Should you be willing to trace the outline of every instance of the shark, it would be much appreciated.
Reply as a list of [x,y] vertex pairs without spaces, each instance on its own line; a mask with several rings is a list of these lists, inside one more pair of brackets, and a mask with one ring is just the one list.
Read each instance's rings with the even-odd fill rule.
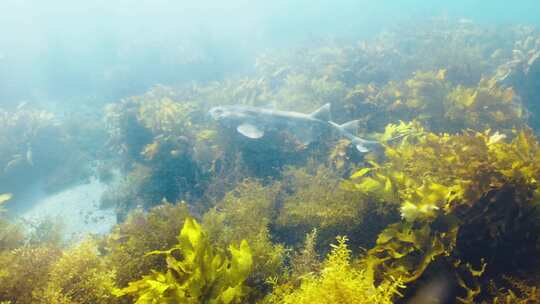
[[215,120],[228,127],[236,128],[237,132],[246,137],[252,139],[257,139],[261,138],[270,130],[286,130],[292,133],[301,141],[305,144],[310,143],[316,136],[317,132],[321,133],[325,129],[337,131],[337,133],[351,141],[359,152],[365,153],[369,151],[372,146],[379,144],[379,142],[363,139],[354,135],[358,129],[359,121],[355,120],[342,124],[338,124],[332,121],[329,102],[316,110],[308,114],[299,112],[278,110],[266,108],[238,105],[217,106],[210,109],[209,114]]
[[366,153],[381,145],[381,143],[377,141],[369,140],[358,137],[354,135],[358,132],[360,120],[354,120],[343,124],[338,124],[332,121],[327,121],[341,136],[346,138],[351,141],[351,142],[360,153]]

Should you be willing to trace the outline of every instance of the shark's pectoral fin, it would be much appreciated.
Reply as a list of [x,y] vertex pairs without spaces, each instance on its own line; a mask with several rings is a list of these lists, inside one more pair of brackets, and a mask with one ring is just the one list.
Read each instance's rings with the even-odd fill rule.
[[359,152],[364,153],[370,152],[369,151],[369,149],[363,145],[361,144],[356,144],[356,148]]
[[264,131],[252,124],[247,123],[243,123],[245,124],[242,124],[237,127],[237,131],[241,134],[249,138],[256,139],[260,138],[264,135]]

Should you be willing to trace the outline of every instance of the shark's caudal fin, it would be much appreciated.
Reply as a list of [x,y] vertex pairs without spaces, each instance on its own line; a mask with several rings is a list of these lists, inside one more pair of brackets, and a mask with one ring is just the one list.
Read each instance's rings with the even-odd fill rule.
[[381,143],[377,141],[367,140],[357,137],[355,137],[351,139],[352,142],[355,146],[358,151],[362,153],[366,153],[372,150],[372,149],[381,145]]
[[373,141],[360,138],[355,135],[358,133],[360,122],[359,120],[353,120],[340,125],[337,124],[329,120],[329,124],[334,127],[339,131],[341,135],[349,139],[353,144],[358,151],[362,153],[366,153],[370,151],[370,147],[372,147],[381,144],[377,141]]
[[330,104],[331,103],[326,103],[318,109],[310,114],[310,118],[311,116],[312,118],[324,121],[331,121]]

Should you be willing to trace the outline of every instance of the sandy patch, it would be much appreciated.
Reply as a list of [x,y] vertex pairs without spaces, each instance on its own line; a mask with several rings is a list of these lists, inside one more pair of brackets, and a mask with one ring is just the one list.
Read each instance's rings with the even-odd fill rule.
[[22,212],[19,216],[24,220],[28,220],[32,221],[47,217],[57,219],[61,221],[63,225],[63,229],[66,239],[79,239],[85,235],[90,234],[103,234],[109,232],[112,227],[116,224],[116,216],[113,209],[103,210],[99,209],[99,205],[100,197],[108,186],[93,178],[89,183],[78,185],[52,195],[38,198],[32,203],[32,207]]

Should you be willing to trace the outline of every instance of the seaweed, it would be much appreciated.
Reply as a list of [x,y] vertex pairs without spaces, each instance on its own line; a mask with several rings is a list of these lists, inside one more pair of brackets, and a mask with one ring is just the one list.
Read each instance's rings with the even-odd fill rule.
[[409,121],[415,120],[420,122],[427,128],[435,132],[457,132],[468,129],[479,131],[496,128],[502,131],[509,131],[515,128],[523,128],[526,124],[528,115],[521,101],[512,88],[504,87],[498,84],[495,78],[482,78],[474,85],[455,85],[448,80],[448,71],[444,69],[433,71],[416,71],[412,77],[406,80],[388,82],[383,86],[375,86],[371,84],[359,84],[349,91],[346,101],[354,108],[369,108],[368,114],[362,114],[366,122],[366,127],[370,130],[380,129],[396,120]]
[[[275,220],[276,234],[280,235],[283,240],[289,244],[296,244],[301,242],[305,235],[314,229],[317,229],[318,239],[318,245],[322,248],[327,248],[334,238],[341,233],[346,233],[352,235],[351,232],[359,229],[362,225],[370,207],[368,203],[361,194],[340,188],[340,178],[329,169],[323,166],[313,168],[289,168],[284,174],[283,189],[284,195],[282,204]],[[357,241],[366,245],[360,238],[355,238],[355,246]]]
[[187,205],[183,203],[179,203],[175,205],[169,203],[165,203],[151,209],[146,213],[140,209],[136,209],[131,212],[124,222],[114,227],[112,231],[100,241],[99,246],[100,250],[108,262],[106,263],[116,270],[116,285],[122,287],[127,286],[128,282],[138,279],[144,274],[150,272],[151,269],[158,270],[165,270],[165,260],[159,255],[145,256],[147,252],[158,250],[164,250],[176,244],[178,232],[182,227],[186,218],[190,215]]
[[[1,194],[0,199],[0,302],[13,303],[34,303],[35,298],[32,291],[42,288],[47,284],[48,276],[54,263],[59,259],[62,254],[62,248],[60,247],[59,230],[59,226],[49,221],[42,222],[36,228],[33,233],[29,233],[20,223],[14,223],[6,217],[2,204],[12,198],[12,194]],[[49,224],[50,229],[37,230],[43,228]]]
[[517,277],[504,276],[503,280],[509,284],[503,288],[497,288],[497,285],[494,283],[492,287],[494,296],[493,300],[493,304],[499,304],[516,303],[520,304],[533,303],[540,301],[540,296],[537,285],[536,283],[529,280],[525,280],[516,278]]
[[[186,218],[184,225],[178,237],[178,244],[166,251],[151,251],[146,255],[166,255],[167,272],[154,271],[150,274],[145,276],[139,281],[130,282],[128,287],[114,291],[115,296],[131,295],[136,297],[136,303],[170,302],[193,303],[240,303],[247,292],[243,283],[251,271],[252,263],[252,258],[249,246],[245,240],[241,242],[239,247],[229,245],[229,256],[224,255],[220,250],[212,247],[206,235],[197,222],[190,218]],[[175,256],[175,252],[179,252],[183,258],[179,259]]]
[[57,186],[48,189],[53,191],[79,181],[88,175],[84,168],[86,162],[80,161],[72,163],[70,167],[74,174],[67,175],[57,174],[64,168],[64,163],[66,159],[83,157],[79,147],[70,139],[69,132],[53,113],[26,105],[13,111],[0,109],[0,181],[2,185],[16,194],[25,191],[27,186],[36,181],[46,181]]
[[393,300],[400,295],[399,289],[403,287],[400,279],[396,278],[376,284],[372,276],[367,271],[357,268],[351,261],[351,251],[347,246],[347,237],[337,237],[337,244],[332,244],[332,249],[321,267],[320,272],[314,273],[307,273],[302,277],[300,286],[297,289],[287,285],[275,287],[274,293],[267,297],[263,303],[393,303]]
[[112,293],[114,286],[115,276],[115,272],[107,266],[106,261],[101,258],[98,252],[96,243],[91,240],[87,240],[79,244],[75,247],[64,252],[60,258],[52,265],[47,276],[47,281],[44,287],[38,289],[34,285],[33,298],[32,303],[56,303],[69,304],[73,303],[88,304],[92,303],[99,304],[115,303],[115,298]]
[[[278,206],[278,199],[280,187],[279,183],[264,186],[255,180],[244,180],[234,189],[226,194],[222,200],[216,203],[216,206],[204,214],[202,224],[207,232],[211,242],[219,246],[225,246],[231,243],[237,243],[244,239],[250,244],[253,261],[253,268],[245,283],[258,291],[264,291],[266,286],[265,282],[268,278],[281,276],[285,267],[286,249],[282,244],[274,243],[271,232]],[[256,293],[251,296],[256,297]]]
[[[540,144],[528,126],[537,128],[538,105],[539,40],[537,32],[528,27],[481,27],[471,21],[438,18],[423,22],[412,22],[357,43],[323,39],[303,48],[270,51],[258,57],[250,75],[176,87],[157,86],[140,95],[125,98],[95,113],[83,124],[75,119],[61,120],[50,113],[24,104],[14,111],[0,110],[0,193],[13,192],[17,199],[29,181],[38,181],[54,192],[91,175],[87,164],[97,158],[97,174],[106,182],[117,168],[125,178],[111,185],[102,198],[102,207],[116,207],[119,224],[108,234],[76,244],[64,244],[55,220],[32,223],[11,222],[3,208],[18,202],[8,194],[0,195],[0,303],[131,303],[174,302],[201,303],[398,303],[432,301],[447,303],[525,303],[538,301],[539,252]],[[362,156],[348,142],[325,133],[317,144],[303,145],[287,131],[270,131],[257,142],[238,135],[236,130],[210,121],[206,114],[212,106],[237,104],[307,112],[330,101],[335,122],[357,120],[363,136],[381,142],[380,148]],[[110,152],[102,149],[106,129]],[[104,113],[105,125],[97,118]],[[190,217],[196,215],[201,224]]]
[[9,221],[6,215],[6,209],[2,206],[14,196],[10,193],[0,194],[0,254],[8,251],[17,248],[23,244],[24,240],[24,233],[22,227]]
[[[505,141],[505,136],[497,132],[487,131],[482,133],[469,131],[454,135],[430,133],[419,129],[415,137],[406,137],[395,147],[386,147],[386,161],[382,164],[372,163],[372,168],[364,168],[352,176],[357,182],[346,183],[347,188],[357,190],[379,201],[399,205],[402,221],[389,226],[379,234],[376,245],[368,251],[364,262],[378,277],[399,276],[406,283],[413,283],[425,275],[425,271],[435,263],[442,263],[455,274],[456,282],[464,291],[456,291],[457,295],[461,294],[464,302],[485,296],[484,282],[501,274],[517,271],[527,271],[528,258],[536,252],[537,237],[530,234],[523,235],[525,230],[538,231],[539,227],[530,215],[535,213],[535,204],[538,190],[536,182],[540,169],[534,161],[540,151],[538,142],[530,130],[515,131],[510,142]],[[470,265],[485,267],[484,260],[487,265],[487,269],[476,276]]]
[[34,303],[33,291],[45,287],[48,281],[48,276],[55,262],[61,257],[62,253],[60,248],[45,244],[40,246],[21,246],[11,250],[5,250],[0,253],[0,287],[0,301],[10,301],[14,303]]
[[512,88],[504,88],[497,85],[495,79],[487,79],[483,78],[478,84],[476,88],[466,88],[462,86],[457,86],[447,95],[445,116],[457,130],[465,129],[484,130],[490,128],[496,128],[500,130],[510,130],[513,128],[520,128],[524,127],[527,115],[525,110],[519,99]]

